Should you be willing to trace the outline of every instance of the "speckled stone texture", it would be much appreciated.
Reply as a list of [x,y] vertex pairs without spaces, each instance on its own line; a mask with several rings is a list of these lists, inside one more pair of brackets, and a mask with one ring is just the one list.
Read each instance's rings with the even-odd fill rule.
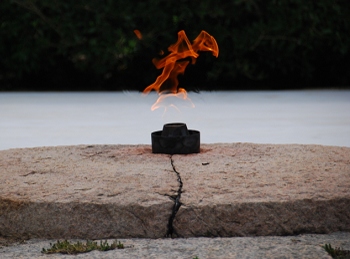
[[335,231],[350,231],[350,148],[307,145],[270,145],[236,143],[232,144],[202,144],[201,153],[188,155],[176,155],[152,154],[150,145],[105,145],[50,147],[19,149],[0,151],[0,236],[30,238],[127,238],[131,237],[154,238],[164,237],[169,230],[168,223],[174,208],[174,197],[179,194],[179,175],[183,184],[180,201],[182,205],[173,220],[173,236],[186,237],[211,236],[227,237],[232,236],[287,235],[302,233],[329,233]]
[[[117,239],[124,244],[125,249],[118,249],[105,252],[97,251],[75,255],[53,254],[44,255],[39,252],[44,248],[51,248],[50,243],[55,243],[57,240],[33,240],[25,241],[21,244],[0,248],[0,259],[6,259],[20,258],[27,259],[41,258],[54,259],[75,259],[79,258],[90,259],[114,259],[118,258],[123,259],[133,258],[168,259],[191,259],[195,258],[204,259],[214,259],[218,258],[223,259],[266,259],[332,259],[332,257],[321,247],[326,244],[330,244],[334,247],[339,247],[345,250],[350,250],[350,233],[342,232],[327,234],[329,235],[311,234],[282,237],[271,236],[267,237],[246,237],[224,238],[206,238],[202,237],[198,238],[156,239]],[[77,240],[71,240],[72,244]],[[107,242],[112,243],[114,239]]]
[[183,184],[181,199],[182,205],[179,210],[174,221],[174,228],[177,234],[182,237],[203,236],[244,236],[267,235],[289,235],[301,233],[328,233],[339,230],[350,231],[350,148],[309,145],[264,145],[236,143],[228,144],[202,145],[201,153],[184,156],[176,155],[172,157],[176,171],[180,174]]
[[176,195],[178,187],[177,179],[169,161],[169,156],[151,154],[151,148],[147,146],[79,146],[49,147],[5,150],[0,152],[0,236],[15,236],[57,238],[70,238],[145,237],[154,238],[166,236],[168,220],[172,212],[173,202],[168,196]]

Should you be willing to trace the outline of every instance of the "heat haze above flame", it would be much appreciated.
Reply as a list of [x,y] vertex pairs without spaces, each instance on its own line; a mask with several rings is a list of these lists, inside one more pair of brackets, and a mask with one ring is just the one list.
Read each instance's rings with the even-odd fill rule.
[[152,111],[162,106],[164,99],[168,97],[176,97],[191,101],[187,96],[187,93],[185,89],[179,87],[178,75],[184,74],[186,68],[189,63],[195,64],[199,51],[208,51],[212,52],[213,56],[218,57],[219,51],[216,40],[211,35],[204,31],[203,30],[191,44],[183,30],[178,32],[178,39],[176,43],[168,47],[169,54],[163,58],[154,58],[152,61],[157,69],[163,69],[162,73],[157,78],[155,82],[144,89],[143,93],[147,94],[153,90],[159,94],[159,98],[151,108]]

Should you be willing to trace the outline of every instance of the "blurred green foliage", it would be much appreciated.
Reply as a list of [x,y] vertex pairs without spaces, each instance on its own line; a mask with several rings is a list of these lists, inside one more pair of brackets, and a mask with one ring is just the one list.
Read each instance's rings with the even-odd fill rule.
[[[131,1],[113,0],[50,0],[5,0],[0,2],[0,90],[122,90],[126,89],[141,90],[153,82],[160,71],[155,68],[150,60],[177,40],[177,31],[184,29],[189,39],[193,40],[203,29],[215,37],[220,48],[219,59],[215,58],[208,53],[201,53],[196,64],[188,67],[184,76],[180,78],[181,85],[193,90],[238,89],[282,89],[308,87],[349,86],[350,78],[350,2],[346,0],[324,0],[314,1],[292,0],[228,0],[181,0],[175,1],[161,0]],[[144,35],[140,41],[133,32],[136,28]]]

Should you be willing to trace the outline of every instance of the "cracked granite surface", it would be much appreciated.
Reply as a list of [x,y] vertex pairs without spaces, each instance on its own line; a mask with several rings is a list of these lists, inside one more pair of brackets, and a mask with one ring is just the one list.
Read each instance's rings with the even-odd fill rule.
[[158,155],[151,156],[151,149],[147,146],[68,146],[66,147],[47,147],[27,149],[14,149],[0,152],[0,175],[2,180],[0,184],[0,235],[26,235],[30,237],[65,238],[78,237],[89,238],[126,237],[148,237],[153,238],[166,236],[167,224],[174,203],[168,196],[176,196],[178,187],[176,175],[174,175],[168,156]]
[[203,144],[200,154],[182,155],[172,155],[152,154],[149,145],[106,145],[43,147],[0,151],[0,236],[39,238],[121,238],[140,237],[145,238],[215,236],[228,237],[233,236],[290,235],[302,233],[328,233],[336,231],[350,231],[350,148],[309,145],[277,145],[238,143],[231,144]]
[[181,173],[183,184],[181,200],[182,205],[174,221],[174,228],[182,237],[201,236],[234,236],[289,235],[304,233],[328,233],[341,230],[350,230],[350,149],[343,147],[329,147],[317,145],[280,145],[240,143],[226,144],[202,145],[202,150],[200,154],[184,156],[174,155],[175,166]]

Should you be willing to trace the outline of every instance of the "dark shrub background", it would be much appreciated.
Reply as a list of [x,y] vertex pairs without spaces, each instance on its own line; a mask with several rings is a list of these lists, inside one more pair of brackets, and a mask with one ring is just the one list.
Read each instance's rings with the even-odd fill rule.
[[[321,0],[317,1],[289,0],[282,1],[274,0],[200,0],[181,0],[175,1],[157,0],[139,1],[105,0],[15,0],[11,1],[5,0],[0,2],[0,91],[61,90],[141,90],[154,81],[161,71],[155,69],[151,61],[162,50],[166,51],[168,46],[177,41],[177,32],[183,29],[191,41],[204,29],[216,38],[220,51],[218,60],[209,53],[201,53],[195,65],[190,65],[180,80],[182,86],[190,90],[214,90],[219,89],[232,90],[297,89],[304,88],[349,87],[350,83],[350,2],[346,0]],[[138,39],[133,32],[137,28],[143,35],[142,41]]]

